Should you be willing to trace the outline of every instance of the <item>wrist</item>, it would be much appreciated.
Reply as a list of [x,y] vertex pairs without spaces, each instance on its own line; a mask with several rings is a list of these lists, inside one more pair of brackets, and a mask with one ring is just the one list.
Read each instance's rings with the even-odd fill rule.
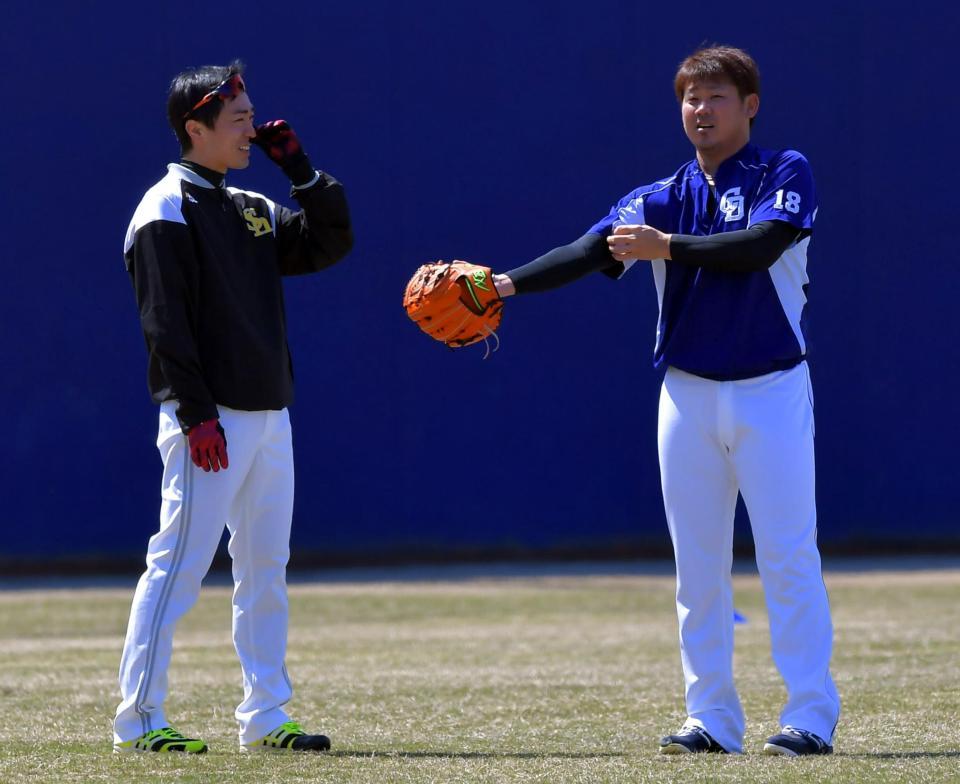
[[668,260],[672,258],[671,243],[673,236],[672,234],[663,234],[664,242],[663,241],[664,248],[663,258]]
[[317,184],[321,177],[319,170],[314,170],[313,175],[310,180],[302,184],[292,184],[292,194],[294,194],[298,191],[305,190],[312,187]]
[[511,279],[506,274],[494,274],[492,277],[493,283],[496,290],[501,299],[514,295],[516,292],[515,286]]
[[303,187],[316,177],[316,172],[312,166],[307,155],[302,151],[288,160],[282,162],[281,167],[283,171],[294,187]]
[[205,419],[188,426],[184,432],[189,435],[191,433],[205,427],[216,426],[219,422],[219,418],[215,416],[213,417],[209,417]]

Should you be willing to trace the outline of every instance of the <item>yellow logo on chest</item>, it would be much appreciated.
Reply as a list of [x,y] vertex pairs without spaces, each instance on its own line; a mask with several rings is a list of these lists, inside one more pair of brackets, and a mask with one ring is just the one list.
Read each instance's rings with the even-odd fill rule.
[[272,232],[272,228],[268,218],[259,216],[256,213],[255,208],[249,207],[243,210],[243,215],[246,221],[248,228],[256,238]]

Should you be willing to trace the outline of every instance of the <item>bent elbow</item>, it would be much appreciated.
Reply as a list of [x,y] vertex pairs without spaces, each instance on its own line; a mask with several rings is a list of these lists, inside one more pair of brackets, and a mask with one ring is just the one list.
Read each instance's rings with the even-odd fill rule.
[[315,245],[313,256],[313,270],[320,270],[334,265],[341,261],[350,253],[354,246],[354,236],[351,228],[347,226],[335,232],[329,233],[322,244]]

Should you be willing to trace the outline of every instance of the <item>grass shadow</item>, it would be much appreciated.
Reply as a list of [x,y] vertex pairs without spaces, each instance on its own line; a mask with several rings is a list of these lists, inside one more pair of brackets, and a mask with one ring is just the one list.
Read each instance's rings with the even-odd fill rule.
[[833,756],[856,759],[919,759],[952,758],[960,758],[960,750],[954,751],[931,751],[929,752],[921,751],[855,753],[839,752],[835,752]]
[[385,751],[335,750],[323,754],[327,756],[349,758],[377,758],[400,759],[404,758],[419,759],[598,759],[627,757],[624,752],[558,752],[554,753],[528,752],[485,752],[433,751]]

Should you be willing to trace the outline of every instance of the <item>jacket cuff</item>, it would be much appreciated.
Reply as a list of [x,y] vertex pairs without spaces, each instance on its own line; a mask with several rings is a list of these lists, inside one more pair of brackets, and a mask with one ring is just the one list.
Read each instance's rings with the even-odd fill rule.
[[288,163],[283,166],[283,171],[290,180],[294,188],[298,189],[306,187],[316,179],[316,173],[311,164],[307,155],[301,154]]
[[176,415],[182,431],[186,434],[188,430],[204,421],[219,418],[219,412],[215,404],[202,404],[179,400],[176,411]]

